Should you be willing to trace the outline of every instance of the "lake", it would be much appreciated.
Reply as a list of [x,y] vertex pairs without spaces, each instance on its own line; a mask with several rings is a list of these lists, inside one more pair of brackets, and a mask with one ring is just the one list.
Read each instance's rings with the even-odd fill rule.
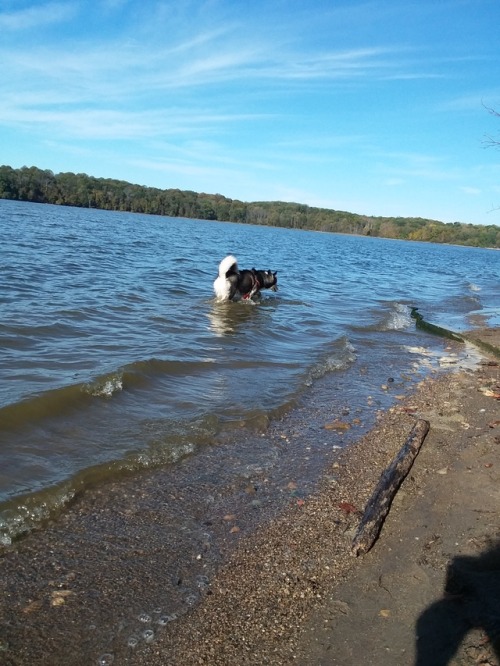
[[[59,512],[85,487],[160,466],[175,467],[188,457],[204,455],[234,433],[261,433],[315,395],[327,396],[331,414],[354,416],[368,426],[376,410],[388,407],[396,395],[427,374],[467,362],[474,355],[470,347],[453,346],[416,328],[410,313],[413,305],[431,322],[457,331],[500,323],[499,295],[500,256],[499,251],[226,223],[42,205],[0,200],[1,255],[0,276],[0,456],[0,543],[6,544]],[[215,303],[212,286],[219,262],[229,252],[237,257],[240,267],[278,270],[278,293],[263,293],[260,302]],[[315,461],[304,470],[305,481],[313,484],[332,451],[348,442],[348,436],[334,440],[320,438],[308,457]],[[268,451],[239,450],[239,468],[286,464]]]

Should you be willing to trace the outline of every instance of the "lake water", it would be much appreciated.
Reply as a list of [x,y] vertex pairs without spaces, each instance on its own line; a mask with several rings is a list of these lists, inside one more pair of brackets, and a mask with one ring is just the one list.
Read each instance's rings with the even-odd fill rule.
[[[236,430],[263,431],[316,391],[326,390],[339,415],[388,406],[393,399],[387,385],[402,386],[409,374],[417,380],[430,370],[442,367],[445,343],[415,328],[409,309],[415,305],[428,321],[456,330],[500,323],[499,293],[500,251],[397,241],[294,230],[0,201],[1,256],[0,269],[0,543],[6,544],[61,509],[85,486],[157,466],[176,466],[188,456],[196,456],[217,445],[217,436]],[[228,253],[236,254],[240,267],[278,270],[279,292],[264,293],[260,303],[215,303],[212,288],[219,261]],[[255,464],[255,450],[251,455],[240,451],[240,465]],[[472,352],[468,348],[458,351],[460,364]],[[315,474],[324,459],[318,452]]]

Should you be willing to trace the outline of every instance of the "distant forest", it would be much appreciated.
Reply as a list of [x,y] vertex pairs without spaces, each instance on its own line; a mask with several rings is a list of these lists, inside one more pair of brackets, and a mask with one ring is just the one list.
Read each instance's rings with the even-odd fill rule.
[[49,170],[42,170],[36,167],[25,167],[14,169],[8,166],[0,166],[0,199],[7,199],[32,202],[188,218],[225,221],[328,232],[494,248],[500,248],[500,227],[495,225],[486,226],[460,223],[445,223],[430,219],[399,217],[377,217],[308,206],[303,204],[282,202],[257,202],[247,203],[217,194],[208,194],[176,189],[160,189],[142,186],[112,179],[91,177],[85,174],[63,173],[55,174]]

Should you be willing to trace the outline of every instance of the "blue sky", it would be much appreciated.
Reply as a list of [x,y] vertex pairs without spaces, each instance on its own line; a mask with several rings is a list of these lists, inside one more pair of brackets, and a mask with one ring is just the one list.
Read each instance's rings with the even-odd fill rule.
[[85,0],[51,1],[3,0],[0,4],[0,163],[18,168],[24,165],[120,179],[149,186],[217,193],[247,201],[282,200],[372,215],[428,217],[445,221],[500,225],[500,166],[500,150],[484,145],[488,135],[500,140],[500,120],[484,107],[500,108],[500,0],[315,0],[307,4],[304,0],[175,0]]

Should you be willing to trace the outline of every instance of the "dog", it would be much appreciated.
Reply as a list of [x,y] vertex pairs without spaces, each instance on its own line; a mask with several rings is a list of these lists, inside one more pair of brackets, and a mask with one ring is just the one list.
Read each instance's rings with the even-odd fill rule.
[[247,269],[239,270],[237,260],[233,255],[229,255],[220,262],[218,276],[214,282],[214,290],[217,300],[222,301],[231,301],[234,299],[240,299],[249,300],[259,295],[262,289],[269,289],[273,291],[277,291],[277,271],[265,270]]

